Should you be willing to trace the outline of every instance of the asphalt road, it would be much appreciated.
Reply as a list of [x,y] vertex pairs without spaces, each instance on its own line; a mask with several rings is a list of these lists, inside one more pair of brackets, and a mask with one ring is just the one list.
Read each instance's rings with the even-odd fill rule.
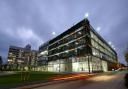
[[104,75],[93,77],[89,79],[86,80],[84,79],[73,81],[72,81],[61,83],[54,84],[40,87],[34,89],[126,89],[128,88],[125,88],[124,83],[124,73],[120,73],[119,71],[119,73],[112,75]]

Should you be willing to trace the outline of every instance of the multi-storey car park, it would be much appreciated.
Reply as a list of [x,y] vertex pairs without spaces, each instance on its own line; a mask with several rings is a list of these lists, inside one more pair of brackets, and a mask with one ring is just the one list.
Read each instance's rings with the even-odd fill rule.
[[113,48],[98,34],[90,24],[87,18],[86,18],[75,25],[69,29],[53,39],[44,44],[39,47],[40,54],[39,60],[43,60],[42,67],[39,67],[43,70],[57,72],[87,72],[91,73],[96,72],[103,72],[116,68],[117,60],[117,54]]

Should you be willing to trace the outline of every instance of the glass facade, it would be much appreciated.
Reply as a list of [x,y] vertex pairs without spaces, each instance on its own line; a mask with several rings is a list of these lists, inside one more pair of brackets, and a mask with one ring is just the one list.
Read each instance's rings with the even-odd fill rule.
[[48,58],[47,63],[47,69],[48,71],[63,72],[96,72],[107,71],[109,66],[108,65],[109,62],[113,63],[117,63],[117,55],[115,51],[106,43],[102,37],[100,37],[98,33],[96,33],[89,23],[90,22],[86,19],[85,19],[83,20],[66,31],[55,38],[49,41],[47,45],[48,50],[47,48],[48,53],[47,58]]
[[100,58],[104,58],[102,59],[108,60],[112,62],[116,62],[117,60],[117,56],[116,52],[105,43],[98,38],[94,33],[95,32],[90,31],[91,35],[91,39],[92,49],[92,53],[95,57],[96,56]]

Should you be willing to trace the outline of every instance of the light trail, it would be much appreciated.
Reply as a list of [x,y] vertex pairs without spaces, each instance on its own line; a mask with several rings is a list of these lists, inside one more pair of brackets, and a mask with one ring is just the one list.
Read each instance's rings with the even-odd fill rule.
[[94,74],[72,74],[74,75],[66,76],[65,76],[53,78],[53,80],[57,81],[60,80],[66,80],[73,79],[82,78],[86,78],[93,75]]

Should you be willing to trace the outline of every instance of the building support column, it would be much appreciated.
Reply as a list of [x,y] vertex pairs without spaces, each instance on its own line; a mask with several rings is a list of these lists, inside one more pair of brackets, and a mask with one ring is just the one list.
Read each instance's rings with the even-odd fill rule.
[[91,73],[90,70],[90,59],[88,55],[88,65],[89,75]]
[[59,58],[59,72],[61,72],[61,68],[60,70],[61,66],[60,64],[61,64],[60,59]]

